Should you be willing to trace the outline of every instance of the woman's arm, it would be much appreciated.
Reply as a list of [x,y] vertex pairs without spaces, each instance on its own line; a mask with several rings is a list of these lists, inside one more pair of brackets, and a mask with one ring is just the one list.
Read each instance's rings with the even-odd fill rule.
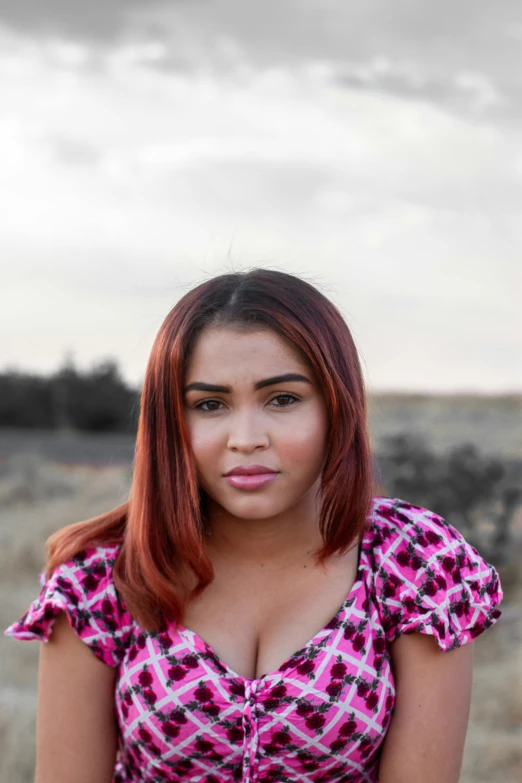
[[115,669],[99,661],[85,643],[78,638],[70,626],[63,611],[57,618],[49,641],[42,645],[40,656],[37,731],[37,753],[35,783],[111,783],[117,753],[117,729],[114,710]]
[[379,770],[379,783],[458,783],[470,708],[473,660],[473,644],[469,643],[443,654],[433,637],[419,633],[398,636],[391,646],[392,664],[395,676],[397,692],[395,708],[383,747]]

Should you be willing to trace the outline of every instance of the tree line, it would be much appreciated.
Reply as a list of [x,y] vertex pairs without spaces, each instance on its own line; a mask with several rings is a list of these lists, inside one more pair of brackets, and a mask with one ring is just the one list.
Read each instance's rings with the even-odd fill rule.
[[70,359],[55,373],[46,376],[15,370],[0,371],[0,427],[9,427],[25,429],[71,429],[94,432],[136,432],[141,391],[131,387],[125,382],[115,361],[105,360],[97,363],[89,370],[79,370]]

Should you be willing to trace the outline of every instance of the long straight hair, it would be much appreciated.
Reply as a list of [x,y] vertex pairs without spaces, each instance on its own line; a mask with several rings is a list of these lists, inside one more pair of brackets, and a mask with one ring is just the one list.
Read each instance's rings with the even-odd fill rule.
[[[256,269],[245,272],[223,274],[202,283],[184,295],[165,317],[152,347],[142,390],[131,491],[127,502],[95,518],[69,525],[53,534],[46,542],[47,573],[88,547],[120,543],[113,573],[115,585],[131,615],[148,631],[160,630],[169,621],[181,625],[187,601],[201,593],[214,579],[213,567],[204,549],[206,527],[204,494],[199,486],[184,413],[183,387],[187,364],[197,337],[206,327],[229,327],[248,330],[271,329],[294,346],[311,365],[324,396],[328,415],[328,450],[320,481],[321,509],[319,523],[323,545],[315,554],[319,565],[336,553],[345,554],[365,527],[375,489],[370,442],[367,427],[367,402],[359,358],[350,330],[336,306],[314,286],[300,277],[279,271]],[[196,587],[187,595],[187,568],[197,577]]]

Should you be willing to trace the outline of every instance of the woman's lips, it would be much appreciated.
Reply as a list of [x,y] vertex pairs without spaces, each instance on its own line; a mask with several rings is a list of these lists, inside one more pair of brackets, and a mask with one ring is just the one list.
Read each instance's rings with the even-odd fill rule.
[[262,487],[277,477],[278,473],[259,473],[261,474],[245,475],[229,475],[225,477],[229,484],[234,487],[239,489],[252,490]]

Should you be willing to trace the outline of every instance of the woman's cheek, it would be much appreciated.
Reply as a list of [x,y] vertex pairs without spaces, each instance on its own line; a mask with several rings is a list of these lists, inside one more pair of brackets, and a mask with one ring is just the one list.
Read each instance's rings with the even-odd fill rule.
[[327,443],[326,423],[319,419],[309,418],[301,422],[294,424],[290,431],[286,442],[287,450],[294,452],[296,455],[309,458],[310,453],[315,453],[324,449]]
[[212,455],[213,451],[218,447],[218,440],[215,433],[201,422],[194,422],[189,427],[189,436],[191,447],[196,457],[200,456],[203,458],[208,455]]

